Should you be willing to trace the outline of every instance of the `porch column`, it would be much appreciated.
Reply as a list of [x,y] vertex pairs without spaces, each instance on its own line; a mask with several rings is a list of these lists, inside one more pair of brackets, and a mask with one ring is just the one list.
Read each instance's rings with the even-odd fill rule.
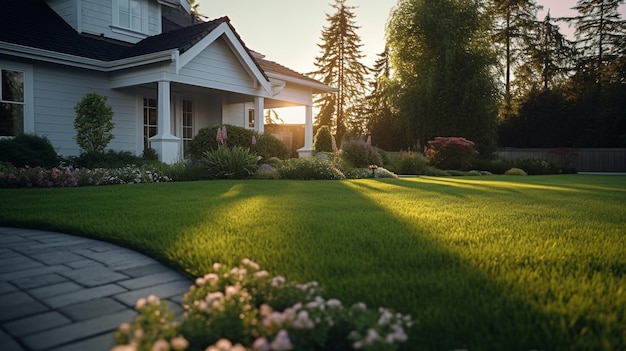
[[254,129],[260,134],[264,133],[264,98],[262,97],[258,97],[258,96],[254,98]]
[[157,125],[157,134],[150,138],[151,145],[156,151],[161,162],[172,164],[180,160],[179,149],[179,138],[171,134],[171,117],[170,94],[170,80],[162,80],[158,82],[158,91],[157,114],[158,118]]
[[300,157],[307,157],[312,156],[313,152],[313,112],[312,105],[307,105],[306,108],[304,138],[304,146],[297,150]]

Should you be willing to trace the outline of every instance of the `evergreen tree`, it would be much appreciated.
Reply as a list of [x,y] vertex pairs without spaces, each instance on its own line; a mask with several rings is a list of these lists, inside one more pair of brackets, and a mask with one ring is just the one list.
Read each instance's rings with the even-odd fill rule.
[[514,67],[515,62],[525,62],[527,52],[524,49],[524,43],[529,42],[528,37],[535,27],[537,11],[541,8],[534,0],[492,0],[492,11],[494,18],[494,30],[493,37],[498,49],[500,56],[503,57],[505,88],[502,110],[500,114],[503,119],[509,118],[516,108],[514,108],[511,73],[518,68]]
[[332,15],[325,15],[329,25],[323,28],[321,38],[323,44],[318,44],[321,50],[321,56],[317,57],[315,64],[317,71],[311,73],[322,82],[337,89],[336,94],[325,94],[314,102],[320,109],[316,122],[317,126],[327,125],[332,126],[335,132],[337,142],[340,143],[349,123],[355,124],[361,117],[359,113],[359,106],[365,93],[365,78],[369,69],[359,61],[365,56],[361,52],[361,40],[355,31],[359,28],[355,23],[354,7],[345,5],[346,0],[335,0],[335,3],[330,6],[337,11]]
[[493,68],[496,62],[489,33],[490,23],[480,2],[474,1],[439,0],[401,0],[393,11],[387,29],[387,37],[398,93],[394,98],[411,143],[423,143],[437,136],[461,136],[474,141],[482,155],[489,154],[495,149],[495,122],[497,111],[497,93]]
[[391,64],[387,48],[383,52],[379,54],[372,69],[372,80],[370,83],[370,93],[366,98],[366,102],[367,130],[372,137],[372,144],[385,150],[394,151],[400,150],[404,147],[403,138],[399,130],[396,119],[389,101],[392,93],[391,78]]
[[619,5],[626,3],[626,0],[578,0],[574,9],[580,12],[578,16],[566,19],[576,27],[575,34],[577,45],[582,55],[580,59],[579,68],[580,73],[585,72],[585,80],[592,80],[600,89],[603,82],[611,82],[621,78],[611,74],[611,69],[620,58],[620,47],[626,39],[626,22],[622,20],[618,11]]
[[564,35],[560,33],[559,25],[553,23],[549,12],[541,23],[539,21],[535,29],[527,36],[525,49],[529,57],[520,66],[516,72],[516,85],[520,91],[522,97],[527,96],[531,91],[539,89],[545,90],[558,87],[566,83],[569,76],[570,71],[574,68],[577,54],[574,43],[566,39]]

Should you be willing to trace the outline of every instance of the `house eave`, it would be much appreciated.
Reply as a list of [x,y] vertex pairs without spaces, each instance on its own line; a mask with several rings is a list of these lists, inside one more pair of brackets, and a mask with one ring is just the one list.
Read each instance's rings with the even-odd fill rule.
[[104,72],[108,72],[145,65],[158,62],[171,61],[175,61],[178,56],[178,49],[172,49],[133,57],[110,61],[99,60],[41,49],[3,42],[0,42],[0,54],[3,54],[69,66]]
[[291,76],[276,73],[268,71],[265,71],[268,77],[295,84],[307,87],[312,89],[314,94],[319,94],[336,92],[338,90],[324,84],[315,82],[308,80],[298,78]]

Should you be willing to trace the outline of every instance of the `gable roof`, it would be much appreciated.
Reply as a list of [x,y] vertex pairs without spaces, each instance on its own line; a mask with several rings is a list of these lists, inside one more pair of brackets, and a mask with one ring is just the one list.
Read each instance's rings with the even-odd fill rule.
[[267,81],[269,81],[268,73],[280,79],[288,78],[290,80],[307,85],[322,91],[330,91],[327,86],[313,79],[272,61],[266,60],[262,56],[250,51],[229,21],[229,17],[222,17],[213,20],[175,29],[158,35],[148,37],[134,44],[128,43],[94,35],[79,33],[72,27],[42,0],[2,0],[2,11],[0,11],[0,53],[2,53],[2,42],[26,48],[31,48],[83,58],[105,62],[109,62],[175,50],[182,54],[193,47],[224,23],[228,26],[243,49]]

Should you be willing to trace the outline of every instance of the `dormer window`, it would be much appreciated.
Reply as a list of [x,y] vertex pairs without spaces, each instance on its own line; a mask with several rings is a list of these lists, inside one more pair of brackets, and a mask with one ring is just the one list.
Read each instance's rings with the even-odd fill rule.
[[148,2],[145,0],[113,0],[113,27],[115,28],[122,29],[144,34],[148,32]]
[[123,27],[138,31],[142,31],[142,23],[143,19],[142,12],[142,5],[140,1],[136,0],[119,0],[119,23],[120,27]]

